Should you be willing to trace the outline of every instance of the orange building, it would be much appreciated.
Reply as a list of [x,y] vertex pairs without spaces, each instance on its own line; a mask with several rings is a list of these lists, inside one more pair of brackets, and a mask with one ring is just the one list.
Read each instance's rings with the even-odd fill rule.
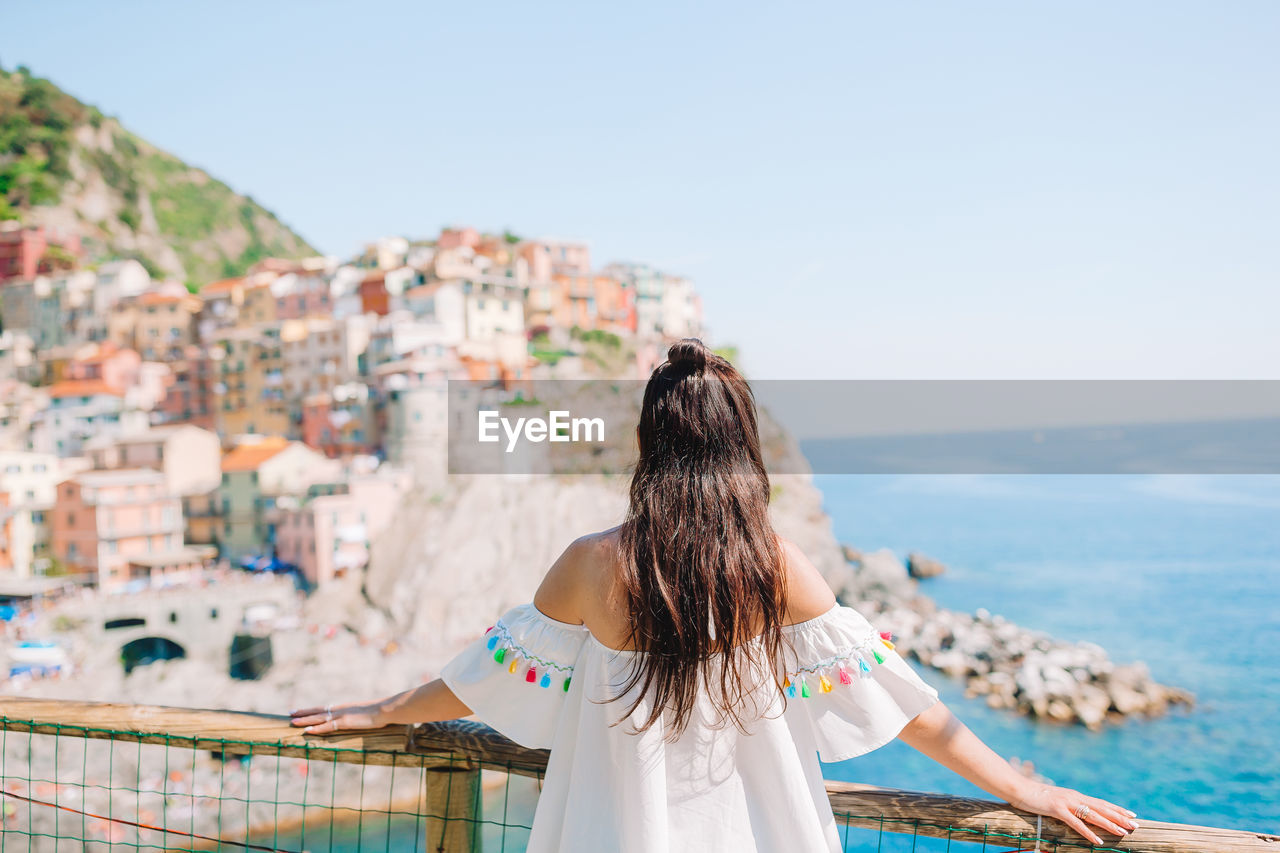
[[370,273],[362,280],[359,286],[359,295],[361,302],[362,313],[373,313],[383,317],[390,312],[390,298],[386,287],[384,271],[379,270]]
[[598,274],[593,276],[593,286],[595,298],[595,311],[594,328],[622,335],[633,335],[637,327],[634,291],[624,286],[622,282],[612,276]]
[[590,273],[560,272],[551,275],[552,321],[553,325],[566,329],[576,327],[584,329],[593,328],[595,310],[593,281]]
[[[535,306],[535,316],[530,325],[548,324],[566,329],[577,328],[585,330],[599,329],[621,334],[635,333],[636,319],[634,293],[615,277],[598,273],[566,271],[552,274],[550,287],[542,290],[531,287],[529,301],[533,301],[536,296],[545,301],[545,305]],[[537,307],[544,307],[544,312],[536,312]]]

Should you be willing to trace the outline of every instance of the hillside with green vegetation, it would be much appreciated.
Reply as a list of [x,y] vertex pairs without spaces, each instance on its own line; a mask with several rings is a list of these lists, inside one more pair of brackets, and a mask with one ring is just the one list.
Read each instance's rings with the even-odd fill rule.
[[295,258],[316,254],[314,249],[270,212],[213,177],[132,134],[116,121],[21,67],[11,73],[0,68],[0,220],[16,220],[79,235],[91,263],[112,258],[137,258],[156,276],[178,278],[194,288],[213,280],[242,273],[248,266],[265,257]]

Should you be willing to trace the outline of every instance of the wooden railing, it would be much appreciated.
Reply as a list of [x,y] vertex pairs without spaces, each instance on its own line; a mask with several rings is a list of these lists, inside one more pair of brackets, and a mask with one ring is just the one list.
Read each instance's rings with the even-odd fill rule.
[[[161,745],[171,748],[212,751],[221,755],[262,755],[348,764],[395,767],[410,764],[425,771],[425,816],[436,828],[430,849],[453,851],[475,851],[481,769],[494,769],[517,775],[539,777],[545,772],[549,752],[520,747],[480,723],[457,721],[320,737],[305,736],[282,716],[225,711],[0,697],[0,731]],[[993,801],[828,782],[827,789],[835,814],[852,827],[1028,849],[1035,848],[1037,817]],[[1140,830],[1098,849],[1158,853],[1205,853],[1209,851],[1280,851],[1280,836],[1143,819]],[[1040,830],[1041,849],[1090,848],[1073,830],[1057,820],[1044,818]],[[6,776],[21,778],[9,765]]]

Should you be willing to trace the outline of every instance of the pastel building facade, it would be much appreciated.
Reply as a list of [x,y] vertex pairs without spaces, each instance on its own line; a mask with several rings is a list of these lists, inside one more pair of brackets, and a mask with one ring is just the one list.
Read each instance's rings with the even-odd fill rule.
[[689,280],[678,276],[664,276],[661,304],[661,331],[668,338],[696,337],[703,334],[701,301]]
[[202,346],[190,346],[185,349],[183,357],[169,363],[171,377],[157,408],[163,422],[174,424],[188,424],[209,430],[217,429],[217,402],[215,388],[217,377],[214,364],[207,351]]
[[268,327],[259,329],[235,328],[221,334],[211,354],[217,379],[214,385],[218,430],[227,441],[244,434],[284,436],[289,431],[290,421],[284,385],[281,329]]
[[23,577],[33,574],[42,559],[48,556],[49,536],[49,514],[55,504],[57,483],[65,476],[65,469],[60,458],[50,454],[15,451],[0,451],[0,493],[3,497],[4,506],[0,511],[4,527],[3,559],[0,563],[0,571],[7,571]]
[[605,330],[620,334],[634,334],[636,326],[634,291],[614,276],[602,273],[570,271],[553,273],[549,284],[542,286],[531,286],[526,293],[526,311],[532,312],[537,320],[529,325],[556,327],[562,329]]
[[11,281],[3,287],[3,300],[0,304],[0,313],[6,329],[20,329],[27,333],[36,345],[41,345],[34,333],[38,301],[42,293],[47,293],[49,289],[49,281],[45,278]]
[[5,329],[0,334],[0,382],[13,381],[27,381],[34,378],[37,368],[37,364],[34,341],[25,330]]
[[318,272],[292,272],[281,276],[273,286],[276,297],[276,309],[277,317],[280,321],[330,316],[333,308],[333,299],[329,282],[326,276]]
[[380,323],[380,328],[387,328],[387,337],[392,338],[392,344],[402,355],[408,352],[406,336],[417,334],[425,338],[430,334],[427,329],[433,329],[437,340],[442,346],[455,346],[467,338],[466,299],[461,283],[456,282],[435,282],[417,286],[406,291],[404,301],[406,309],[420,325],[412,331],[407,327],[404,333],[396,332],[392,323]]
[[179,424],[155,427],[140,433],[107,441],[92,442],[86,449],[86,456],[94,469],[145,468],[159,471],[164,475],[167,491],[181,500],[185,541],[194,544],[213,544],[217,532],[216,493],[221,481],[221,443],[216,433],[190,425]]
[[462,289],[466,299],[466,336],[468,340],[480,342],[489,341],[502,335],[524,336],[523,288],[515,281],[496,276],[489,276],[472,281],[462,281]]
[[552,273],[552,323],[560,328],[569,329],[574,328],[589,329],[594,327],[596,310],[594,281],[590,272],[569,271]]
[[350,382],[304,398],[301,405],[299,432],[302,442],[332,458],[342,458],[357,455],[377,453],[379,435],[371,393],[367,385],[357,382]]
[[393,465],[414,471],[423,485],[434,486],[438,479],[444,476],[447,465],[445,451],[448,432],[448,396],[446,382],[439,381],[428,383],[394,383],[386,393],[385,420],[383,445],[387,461]]
[[367,349],[370,338],[370,324],[364,315],[345,318],[340,321],[328,319],[314,319],[290,323],[291,332],[282,332],[281,354],[283,384],[286,395],[295,399],[309,395],[329,391],[358,377],[360,372],[360,357]]
[[36,414],[31,429],[33,450],[64,456],[79,455],[89,438],[106,436],[113,437],[145,429],[148,423],[147,413],[126,409],[124,393],[99,380],[68,380],[54,384],[48,390],[50,401],[48,408]]
[[478,276],[473,279],[458,279],[435,282],[412,289],[406,293],[406,303],[415,317],[436,324],[440,329],[440,342],[449,346],[455,346],[463,342],[487,342],[503,335],[524,336],[524,289],[517,281],[500,276]]
[[104,342],[94,346],[78,350],[66,364],[59,379],[78,380],[98,380],[113,388],[123,391],[136,382],[142,361],[141,355],[133,349],[125,348],[111,342]]
[[37,325],[36,332],[45,347],[62,346],[100,337],[105,328],[101,315],[96,312],[94,294],[97,278],[93,272],[85,270],[76,270],[51,277],[51,290],[41,306],[41,323]]
[[518,255],[527,264],[528,274],[532,281],[549,281],[553,273],[571,273],[588,274],[591,270],[591,261],[589,247],[584,243],[544,239],[524,242],[520,245]]
[[312,485],[298,507],[285,510],[280,515],[276,529],[278,557],[285,562],[297,565],[306,579],[314,586],[322,586],[349,573],[362,570],[368,563],[371,545],[392,522],[402,499],[413,481],[406,472],[384,470],[370,474],[354,475],[342,482]]
[[[6,492],[0,491],[0,573],[13,573],[15,564],[15,559],[10,549],[14,547],[13,538],[13,517],[9,510],[9,496]],[[24,577],[30,571],[22,573]]]
[[16,379],[0,379],[0,449],[38,451],[44,439],[35,432],[45,430],[44,415],[49,405],[49,398],[46,389],[37,388]]
[[243,327],[258,327],[276,324],[279,320],[277,315],[278,299],[271,285],[272,277],[265,281],[261,278],[255,278],[255,283],[245,289],[236,325]]
[[423,355],[438,359],[444,358],[450,346],[448,332],[439,324],[429,320],[420,320],[408,311],[399,311],[382,318],[370,332],[369,342],[359,359],[362,374],[371,374],[383,365],[390,364],[415,355]]
[[662,336],[664,321],[663,298],[666,277],[661,272],[646,264],[626,263],[615,263],[605,268],[605,272],[615,278],[631,293],[635,314],[635,333],[641,337]]
[[[62,313],[62,301],[65,293],[64,289],[55,289],[53,280],[41,276],[31,283],[30,290],[31,295],[29,303],[30,319],[25,327],[32,337],[38,349],[44,350],[64,346],[70,338],[70,330],[64,325]],[[18,302],[20,292],[28,290],[22,282],[5,288],[5,301],[7,305],[11,298]]]
[[151,361],[181,359],[185,348],[197,342],[197,319],[204,303],[200,299],[180,288],[173,288],[160,291],[150,291],[136,297],[136,310],[132,340],[129,344],[138,350],[144,359]]
[[218,436],[213,432],[189,425],[169,425],[150,428],[145,431],[107,441],[90,443],[85,452],[95,470],[123,468],[147,468],[164,474],[167,491],[177,496],[206,493],[217,488],[220,482],[222,452]]
[[312,483],[337,478],[341,465],[299,442],[272,436],[251,439],[243,442],[225,454],[222,461],[218,500],[221,528],[217,542],[223,557],[236,561],[249,557],[272,554],[275,546],[276,503],[283,497],[302,495]]
[[84,324],[95,322],[92,300],[92,293],[96,279],[92,272],[76,271],[52,276],[41,275],[30,279],[11,281],[4,286],[3,304],[0,308],[5,328],[22,330],[28,333],[37,347],[43,350],[78,341],[78,335],[85,331]]
[[184,547],[181,501],[167,491],[164,474],[146,468],[83,472],[57,486],[57,501],[51,512],[51,553],[70,571],[103,588],[118,586],[132,580],[155,581],[155,577],[199,570],[203,556]]
[[199,337],[203,340],[212,338],[218,330],[233,327],[238,321],[245,298],[245,292],[249,285],[245,277],[235,277],[212,282],[201,288],[199,296],[203,303],[200,317],[197,323]]
[[[105,318],[115,304],[123,300],[140,295],[151,288],[152,280],[150,275],[142,264],[136,260],[128,259],[103,263],[96,271],[96,283],[93,289],[93,310],[97,316]],[[88,340],[101,340],[97,336]]]

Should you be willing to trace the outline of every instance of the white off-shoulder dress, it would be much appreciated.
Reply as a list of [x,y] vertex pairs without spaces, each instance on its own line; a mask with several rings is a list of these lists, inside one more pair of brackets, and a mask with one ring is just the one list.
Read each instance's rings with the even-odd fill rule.
[[637,652],[610,649],[582,626],[553,620],[528,603],[510,609],[488,631],[448,663],[440,677],[481,720],[523,746],[552,749],[529,840],[528,853],[620,851],[624,853],[822,851],[841,850],[837,825],[825,789],[819,761],[839,761],[869,752],[891,741],[910,720],[936,702],[938,696],[858,611],[837,604],[821,616],[783,629],[792,643],[778,666],[785,674],[781,692],[770,678],[744,732],[719,719],[704,689],[687,729],[673,742],[664,742],[665,720],[636,735],[632,723],[643,723],[650,706],[642,702],[631,718],[611,727],[631,705],[635,694],[604,702],[619,695]]

